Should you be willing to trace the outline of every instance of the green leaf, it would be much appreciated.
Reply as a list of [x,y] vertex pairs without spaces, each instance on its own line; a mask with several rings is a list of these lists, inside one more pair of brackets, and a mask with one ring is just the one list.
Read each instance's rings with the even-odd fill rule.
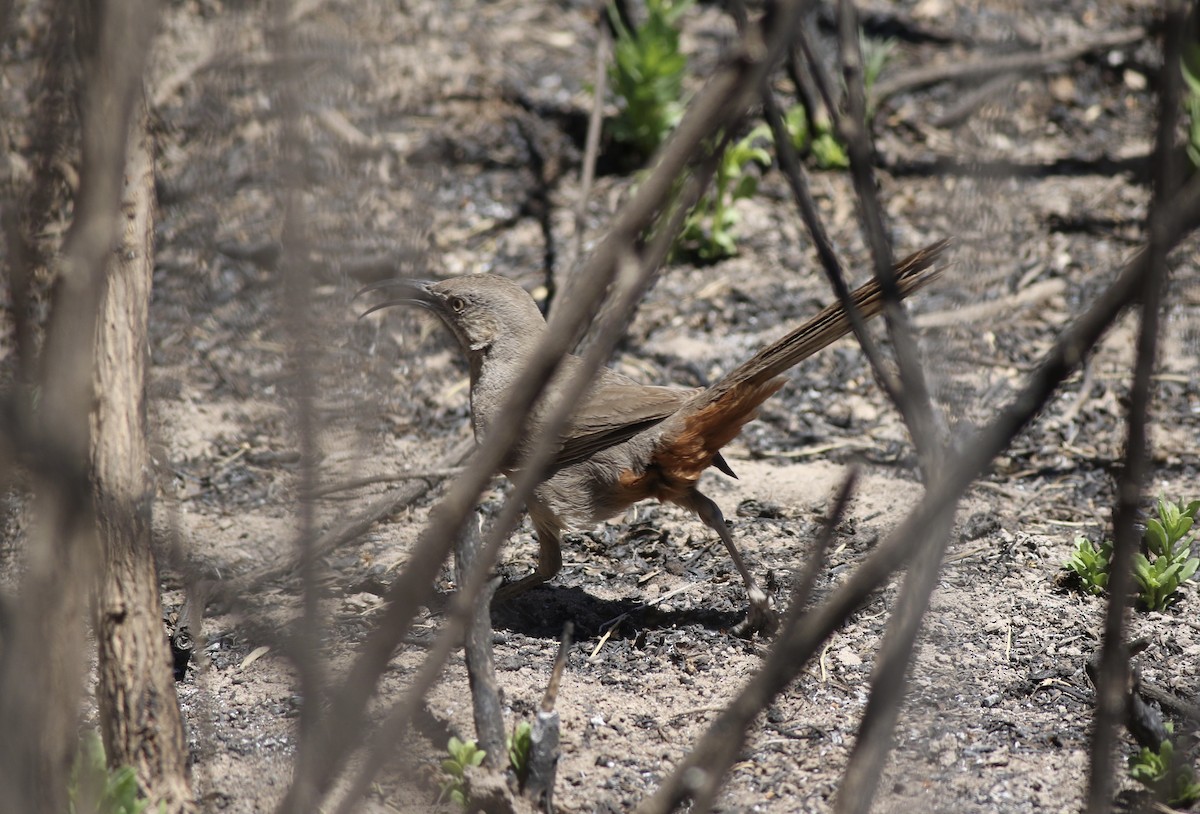
[[1197,572],[1200,567],[1200,558],[1192,557],[1185,562],[1182,566],[1179,573],[1179,582],[1181,583],[1190,580]]
[[748,198],[752,197],[757,191],[758,179],[752,175],[744,175],[736,184],[731,194],[732,199],[736,200]]
[[786,111],[784,118],[784,125],[788,132],[793,145],[798,150],[803,150],[807,148],[809,142],[808,121],[807,111],[799,104]]
[[528,721],[522,721],[515,726],[513,733],[508,740],[509,763],[521,778],[527,773],[529,756],[532,746],[532,727]]
[[812,148],[814,157],[819,167],[823,169],[844,169],[849,167],[849,159],[843,148],[832,134],[827,133],[819,136],[813,141]]
[[1185,43],[1181,61],[1182,73],[1192,94],[1200,95],[1200,42],[1192,40]]
[[618,35],[613,58],[608,71],[610,84],[617,99],[619,114],[608,124],[612,139],[629,147],[644,159],[652,155],[678,123],[682,115],[682,83],[688,60],[679,48],[680,35],[675,26],[679,18],[691,4],[690,0],[675,3],[668,0],[648,0],[646,20],[633,32],[622,24],[614,7],[610,4],[608,11]]
[[1167,534],[1162,524],[1157,520],[1152,519],[1147,522],[1144,538],[1150,551],[1157,555],[1163,554],[1167,547],[1168,543],[1168,539]]
[[1177,542],[1187,535],[1195,522],[1193,517],[1186,515],[1180,515],[1177,519],[1172,530],[1171,537],[1171,543]]

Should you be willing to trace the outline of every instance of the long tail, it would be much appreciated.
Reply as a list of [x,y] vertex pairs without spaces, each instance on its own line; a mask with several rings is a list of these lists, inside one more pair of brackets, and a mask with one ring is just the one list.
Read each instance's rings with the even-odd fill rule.
[[[765,348],[721,379],[709,390],[717,391],[742,385],[754,386],[771,380],[850,332],[852,323],[840,302],[828,306],[801,326]],[[951,241],[947,238],[919,250],[897,263],[894,270],[900,295],[903,299],[921,289],[940,275],[943,267],[933,267]],[[879,283],[874,278],[851,294],[865,321],[877,315],[883,310],[884,300]]]
[[[851,323],[842,305],[837,303],[827,307],[795,330],[765,348],[710,387],[698,394],[663,423],[661,439],[653,460],[661,481],[656,487],[662,499],[679,499],[688,494],[704,469],[711,465],[717,452],[740,432],[742,426],[756,415],[759,405],[782,386],[781,374],[851,331]],[[907,297],[938,277],[942,269],[934,266],[950,241],[944,239],[910,255],[894,267],[901,297]],[[873,279],[853,292],[852,296],[865,320],[882,312],[884,301],[879,284]]]

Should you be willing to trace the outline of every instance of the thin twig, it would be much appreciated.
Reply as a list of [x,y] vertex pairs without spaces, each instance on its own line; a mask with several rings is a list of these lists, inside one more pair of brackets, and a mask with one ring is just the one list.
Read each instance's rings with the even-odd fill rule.
[[830,238],[822,222],[797,154],[783,120],[778,103],[769,88],[763,88],[764,115],[772,130],[781,169],[790,186],[798,208],[812,239],[823,269],[838,300],[842,304],[849,319],[854,333],[881,388],[893,404],[898,404],[900,398],[899,385],[886,364],[877,343],[868,330],[860,310],[856,305]]
[[1154,227],[1163,218],[1178,183],[1172,157],[1181,83],[1180,60],[1185,32],[1183,3],[1171,2],[1168,7],[1164,29],[1163,64],[1160,76],[1154,166],[1154,198],[1148,218],[1149,244],[1144,254],[1147,268],[1137,293],[1141,302],[1140,325],[1133,376],[1129,398],[1128,431],[1124,463],[1117,482],[1117,500],[1113,515],[1113,549],[1100,664],[1096,684],[1096,718],[1091,741],[1087,805],[1089,814],[1101,814],[1110,810],[1115,775],[1112,765],[1118,727],[1124,716],[1130,669],[1124,633],[1128,597],[1133,587],[1133,564],[1139,538],[1136,526],[1141,494],[1149,469],[1149,444],[1147,425],[1166,267],[1168,246]]
[[926,478],[941,462],[935,410],[922,367],[912,325],[902,305],[895,279],[893,251],[886,227],[872,164],[874,151],[867,122],[866,101],[857,18],[850,0],[841,0],[839,7],[839,50],[847,93],[849,110],[843,117],[834,112],[836,126],[847,146],[852,178],[858,198],[864,233],[874,261],[875,278],[879,281],[885,301],[884,315],[893,345],[902,387],[897,405],[915,445]]
[[463,471],[462,467],[422,469],[391,473],[361,478],[333,484],[315,489],[310,497],[317,498],[326,497],[340,492],[351,491],[375,484],[414,480],[443,480],[459,476]]
[[581,172],[580,190],[575,210],[574,234],[571,261],[567,268],[573,269],[578,263],[583,254],[583,245],[587,224],[587,206],[594,180],[598,158],[606,90],[608,56],[612,36],[608,26],[604,21],[606,15],[602,14],[597,27],[597,40],[595,50],[595,69],[593,77],[593,104],[590,112]]
[[551,675],[542,699],[540,707],[542,711],[548,712],[554,709],[557,701],[557,696],[563,673],[567,664],[574,628],[573,622],[568,621],[564,626]]
[[862,474],[857,466],[852,466],[848,471],[836,495],[834,503],[828,514],[828,519],[815,540],[813,550],[805,559],[805,569],[793,590],[790,606],[792,613],[800,614],[811,598],[819,574],[823,571],[829,548],[835,538],[836,529],[844,517]]
[[531,728],[527,772],[524,782],[523,792],[530,801],[548,814],[554,814],[553,793],[557,767],[560,756],[560,716],[555,708],[558,692],[569,654],[573,625],[569,620],[565,625],[549,682]]
[[[846,143],[865,233],[875,264],[875,274],[884,293],[886,318],[902,382],[901,399],[898,405],[918,452],[926,481],[941,467],[944,456],[937,434],[935,410],[918,354],[914,333],[895,284],[892,247],[887,233],[872,164],[874,151],[869,131],[858,26],[854,8],[848,0],[841,0],[839,7],[839,49],[849,108],[847,114],[836,118],[838,129]],[[953,523],[954,505],[933,518],[904,584],[873,672],[870,696],[837,799],[837,811],[843,814],[867,814],[891,744],[893,730],[904,695],[906,675],[920,627],[934,589]]]
[[968,118],[979,108],[989,103],[993,103],[1007,95],[1011,88],[1017,84],[1018,78],[1011,74],[1002,74],[984,81],[979,87],[962,91],[941,113],[930,120],[930,124],[939,128],[949,128],[957,125]]
[[[496,676],[490,615],[491,600],[500,578],[493,578],[487,582],[467,625],[464,649],[476,733],[479,746],[487,753],[486,760],[488,766],[497,771],[505,771],[509,764],[505,740],[505,728],[498,681]],[[469,574],[477,565],[482,545],[478,523],[468,523],[464,527],[455,546],[456,580],[459,585],[465,585]]]
[[[295,547],[302,592],[302,610],[286,651],[296,671],[301,699],[297,738],[298,763],[307,755],[319,750],[325,710],[322,701],[325,693],[327,660],[322,655],[324,620],[319,589],[325,575],[317,546],[316,503],[313,496],[318,478],[318,427],[315,412],[316,377],[312,366],[315,348],[309,327],[313,280],[307,262],[305,214],[299,197],[302,183],[299,172],[306,146],[300,128],[301,110],[297,84],[299,75],[282,69],[275,72],[276,101],[281,115],[280,161],[277,167],[283,213],[282,250],[289,262],[283,263],[284,325],[289,340],[287,362],[293,383],[293,416],[299,460],[299,481]],[[279,0],[274,6],[275,19],[267,41],[280,66],[291,64],[298,50],[293,25],[287,18],[292,4],[287,0]],[[280,810],[296,814],[313,810],[313,796],[301,795]]]
[[1040,70],[1061,63],[1071,61],[1092,52],[1141,43],[1147,34],[1140,27],[1101,35],[1090,42],[1043,51],[1003,55],[968,61],[947,60],[944,64],[927,65],[889,77],[876,83],[873,90],[873,97],[877,105],[894,95],[914,90],[943,81],[961,81],[992,77],[999,74]]

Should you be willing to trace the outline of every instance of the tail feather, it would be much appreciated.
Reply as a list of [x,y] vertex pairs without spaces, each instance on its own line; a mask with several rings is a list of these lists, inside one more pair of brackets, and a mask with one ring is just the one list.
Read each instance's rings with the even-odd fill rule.
[[[756,415],[759,405],[782,386],[781,374],[851,331],[849,316],[839,302],[829,306],[795,330],[770,345],[685,404],[664,423],[660,445],[654,456],[661,499],[674,499],[690,490],[718,451],[738,434],[742,426]],[[933,267],[951,241],[944,239],[906,257],[895,266],[896,284],[903,299],[939,277],[942,269]],[[852,292],[852,297],[864,319],[870,319],[882,311],[884,303],[881,287],[874,279]]]
[[[720,398],[724,391],[747,386],[754,387],[773,379],[852,331],[850,320],[841,303],[834,303],[793,331],[760,351],[753,357],[729,373],[699,397],[705,401],[710,397]],[[904,299],[941,275],[941,267],[929,269],[939,260],[950,241],[944,239],[912,254],[896,264],[894,271],[900,295]],[[873,279],[851,293],[852,297],[864,319],[870,319],[882,311],[884,303],[882,291],[877,281]]]

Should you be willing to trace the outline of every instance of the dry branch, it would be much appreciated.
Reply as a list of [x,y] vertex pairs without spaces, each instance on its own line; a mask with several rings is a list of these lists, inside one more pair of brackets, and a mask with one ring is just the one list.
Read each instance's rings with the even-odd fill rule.
[[1123,635],[1129,595],[1134,587],[1134,558],[1140,539],[1137,522],[1142,492],[1149,470],[1148,416],[1151,398],[1151,380],[1154,368],[1169,244],[1155,227],[1161,221],[1179,183],[1173,165],[1175,131],[1179,116],[1182,77],[1180,67],[1184,31],[1184,4],[1173,1],[1169,6],[1164,32],[1163,67],[1160,76],[1158,104],[1159,118],[1154,151],[1154,198],[1148,215],[1150,240],[1144,254],[1146,270],[1135,294],[1140,301],[1140,322],[1130,395],[1124,464],[1117,482],[1117,499],[1113,514],[1113,552],[1109,568],[1108,601],[1097,681],[1097,709],[1090,750],[1090,768],[1087,792],[1087,812],[1098,814],[1110,810],[1114,779],[1112,766],[1119,722],[1123,719],[1130,671],[1128,649]]
[[[937,432],[940,424],[919,357],[912,325],[900,302],[892,269],[893,257],[873,168],[874,149],[870,137],[857,18],[850,0],[841,0],[839,7],[839,48],[848,101],[848,114],[836,118],[837,127],[847,144],[865,235],[875,261],[875,272],[888,303],[885,314],[900,374],[901,396],[898,406],[918,452],[926,481],[943,466],[946,450]],[[844,773],[836,808],[845,814],[867,814],[892,741],[892,735],[907,684],[905,679],[917,636],[935,586],[953,525],[955,504],[949,504],[925,529],[924,541],[905,580],[873,670],[870,696],[859,727],[859,734]]]
[[[938,434],[938,419],[921,364],[912,325],[902,306],[893,268],[894,257],[878,192],[873,166],[874,150],[869,131],[857,17],[849,0],[839,2],[839,51],[849,107],[844,116],[833,112],[836,129],[846,144],[865,238],[872,251],[875,278],[880,282],[886,304],[884,313],[889,335],[893,344],[901,382],[900,398],[896,403],[918,453],[926,479],[943,463]],[[821,64],[814,62],[808,65],[816,77],[822,74]]]
[[873,89],[873,98],[878,106],[892,96],[914,90],[943,81],[962,81],[993,77],[999,74],[1038,71],[1057,64],[1071,61],[1092,52],[1137,44],[1145,39],[1146,33],[1143,29],[1135,28],[1102,35],[1088,42],[1049,50],[982,58],[967,62],[952,60],[944,64],[921,67],[880,80]]
[[[491,599],[499,582],[497,578],[488,581],[468,621],[464,647],[478,745],[487,753],[486,762],[490,768],[503,773],[509,765],[505,741],[505,728],[493,652],[493,633],[490,617]],[[478,523],[467,523],[455,544],[456,582],[460,585],[465,585],[479,558],[482,545]]]

